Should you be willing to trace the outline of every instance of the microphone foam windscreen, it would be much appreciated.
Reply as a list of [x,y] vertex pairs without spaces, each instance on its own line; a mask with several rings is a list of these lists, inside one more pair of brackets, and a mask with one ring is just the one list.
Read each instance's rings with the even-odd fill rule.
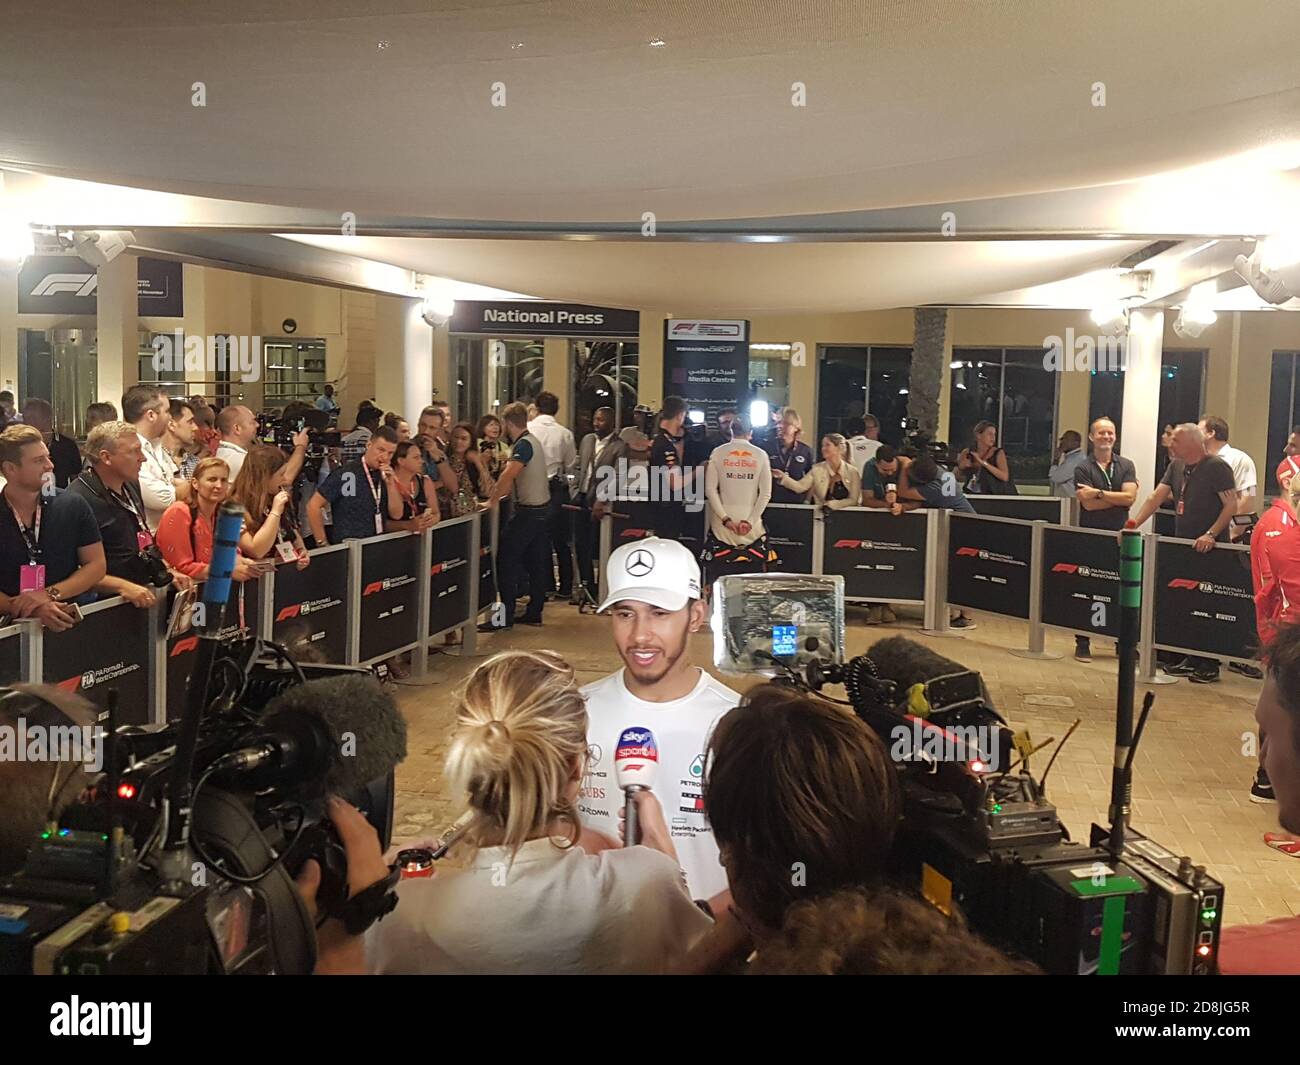
[[325,781],[326,789],[335,793],[348,792],[384,777],[407,756],[407,724],[394,701],[371,674],[355,674],[309,680],[289,688],[267,704],[264,720],[282,712],[313,715],[323,721],[338,754]]
[[[941,655],[924,645],[901,636],[881,640],[872,645],[866,653],[876,667],[879,677],[896,682],[900,696],[916,683],[924,684],[938,677],[973,671],[969,667]],[[992,706],[986,687],[981,677],[980,689],[986,703]]]

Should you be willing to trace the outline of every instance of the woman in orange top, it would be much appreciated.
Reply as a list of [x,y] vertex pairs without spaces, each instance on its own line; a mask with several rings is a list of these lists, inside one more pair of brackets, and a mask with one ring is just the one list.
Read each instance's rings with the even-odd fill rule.
[[[163,513],[155,539],[158,547],[170,567],[198,581],[206,580],[212,555],[214,523],[217,509],[227,497],[229,489],[229,467],[224,460],[212,457],[203,459],[197,465],[191,478],[193,504],[179,501],[169,506]],[[233,575],[235,580],[244,581],[259,575],[261,569],[242,556],[237,556]]]

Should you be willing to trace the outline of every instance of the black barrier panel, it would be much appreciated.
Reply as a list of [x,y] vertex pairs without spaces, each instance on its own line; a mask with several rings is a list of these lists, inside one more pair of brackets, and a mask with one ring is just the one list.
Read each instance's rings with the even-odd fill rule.
[[1160,508],[1152,515],[1152,531],[1160,536],[1172,537],[1176,536],[1176,516],[1173,511]]
[[287,647],[291,653],[305,661],[317,661],[340,664],[347,660],[347,622],[346,611],[348,551],[340,550],[313,555],[309,566],[301,571],[294,565],[279,565],[275,575],[272,623],[272,638]]
[[925,592],[925,560],[927,519],[922,511],[895,516],[883,510],[845,509],[830,512],[825,520],[823,572],[829,575],[842,575],[845,580],[845,596],[850,599],[923,601]]
[[1249,557],[1248,551],[1217,548],[1202,555],[1190,544],[1161,540],[1158,545],[1155,602],[1155,643],[1201,652],[1209,656],[1221,655],[1248,659],[1253,657],[1258,645]]
[[[167,641],[166,650],[166,681],[165,686],[166,716],[169,721],[178,718],[184,710],[199,638],[191,629]],[[243,627],[254,633],[258,633],[260,582],[243,582],[232,585],[232,596],[226,612],[225,624],[221,631],[221,637],[235,634]],[[164,613],[164,626],[169,615],[173,597],[169,595],[167,609]],[[202,585],[199,585],[199,597],[202,597]],[[240,603],[241,593],[243,606],[241,612]]]
[[494,559],[491,546],[491,512],[483,511],[478,516],[480,538],[479,559],[479,584],[478,607],[480,612],[486,610],[497,599]]
[[996,521],[984,521],[953,514],[950,522],[947,600],[952,604],[1027,619],[1029,615],[1029,593],[1032,526]]
[[1044,531],[1043,547],[1042,620],[1044,624],[1091,632],[1116,639],[1119,633],[1119,545],[1117,535],[1101,535],[1048,526]]
[[1026,520],[1042,520],[1058,524],[1061,520],[1061,498],[1046,496],[987,496],[972,494],[967,496],[977,514]]
[[87,613],[82,621],[64,632],[44,631],[42,673],[44,682],[83,696],[102,709],[106,707],[109,690],[117,689],[119,697],[119,723],[137,725],[150,723],[153,716],[149,700],[148,669],[153,646],[149,611],[125,604]]
[[813,548],[814,509],[810,507],[786,507],[780,505],[767,508],[762,515],[769,548],[777,553],[777,561],[769,568],[775,572],[812,574],[814,565]]
[[26,680],[24,666],[21,651],[21,636],[17,634],[0,639],[0,685],[8,685]]
[[435,527],[432,534],[432,561],[430,577],[430,606],[429,633],[434,634],[466,622],[469,615],[471,566],[470,562],[472,529],[469,522],[463,521],[453,525]]
[[[652,535],[662,535],[663,531],[657,526],[664,513],[664,505],[646,500],[626,500],[620,499],[611,504],[614,515],[612,521],[611,552],[632,541]],[[679,539],[697,558],[703,548],[706,508],[696,512],[685,511],[684,523],[686,532]]]
[[363,542],[361,569],[362,585],[360,607],[360,662],[386,657],[400,648],[415,642],[418,634],[417,607],[418,603],[419,539],[410,535],[392,539]]

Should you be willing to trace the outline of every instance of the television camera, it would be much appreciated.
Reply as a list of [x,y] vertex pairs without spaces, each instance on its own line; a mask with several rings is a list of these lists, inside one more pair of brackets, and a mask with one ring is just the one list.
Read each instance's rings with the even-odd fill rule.
[[[405,755],[406,725],[390,698],[367,669],[297,663],[282,647],[222,626],[243,511],[228,504],[219,512],[210,577],[204,587],[206,625],[198,626],[199,647],[183,714],[162,728],[116,727],[115,692],[106,711],[102,775],[33,843],[22,871],[0,881],[0,973],[78,974],[311,973],[316,961],[315,923],[337,916],[355,934],[393,909],[398,871],[354,897],[348,895],[345,854],[326,811],[329,795],[340,795],[363,811],[386,849],[391,835],[395,766]],[[322,866],[315,922],[297,892],[293,878],[310,857]]]
[[[1200,866],[1134,831],[1128,824],[1133,759],[1154,700],[1148,693],[1134,731],[1132,707],[1138,601],[1134,593],[1123,602],[1134,628],[1121,632],[1121,662],[1109,826],[1092,825],[1086,841],[1074,841],[1048,796],[1046,780],[1071,727],[1039,776],[1030,773],[1031,758],[1049,744],[1034,746],[1026,733],[1015,733],[997,711],[979,674],[902,636],[886,639],[844,662],[842,578],[795,575],[720,578],[714,613],[715,663],[724,668],[756,667],[777,681],[851,708],[881,739],[898,771],[904,814],[894,847],[892,873],[897,882],[949,913],[959,908],[972,927],[993,943],[1060,974],[1209,974],[1215,971],[1223,908],[1224,888]],[[746,620],[745,610],[724,605],[742,600],[743,581],[761,581],[771,607]],[[1125,536],[1124,583],[1140,589],[1141,538]],[[842,684],[847,699],[835,698],[825,689]]]

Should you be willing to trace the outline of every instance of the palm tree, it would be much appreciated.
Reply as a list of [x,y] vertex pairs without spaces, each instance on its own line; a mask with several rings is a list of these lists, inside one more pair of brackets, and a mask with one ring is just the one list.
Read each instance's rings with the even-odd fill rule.
[[638,353],[632,345],[614,341],[591,341],[584,346],[578,345],[575,358],[573,388],[577,408],[574,413],[574,433],[589,431],[592,413],[600,406],[609,406],[621,411],[621,422],[627,424],[632,409],[637,402],[639,378]]
[[947,308],[919,307],[914,310],[914,340],[910,376],[907,416],[916,420],[918,427],[932,436],[937,433],[940,391],[942,382]]

